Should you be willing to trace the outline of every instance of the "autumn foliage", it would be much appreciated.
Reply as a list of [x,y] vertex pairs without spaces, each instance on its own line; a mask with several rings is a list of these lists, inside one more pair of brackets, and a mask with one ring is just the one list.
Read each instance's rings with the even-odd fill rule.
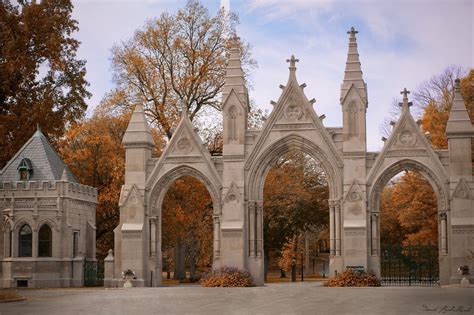
[[80,42],[70,36],[78,29],[78,23],[71,16],[73,6],[70,0],[16,1],[0,1],[0,165],[0,169],[18,151],[34,132],[38,124],[51,143],[57,147],[57,141],[63,135],[68,124],[76,122],[82,118],[87,107],[84,99],[91,95],[86,89],[88,84],[85,78],[85,61],[77,59],[76,53]]
[[393,245],[402,243],[406,245],[409,243],[427,245],[434,245],[438,243],[437,213],[438,209],[436,196],[430,184],[421,174],[414,172],[405,172],[395,183],[385,188],[382,194],[381,213],[380,219],[381,229],[381,240],[382,246],[387,245]]
[[251,287],[255,286],[252,277],[248,271],[241,270],[235,267],[224,266],[213,271],[203,277],[200,281],[201,284],[206,287]]
[[361,272],[357,272],[350,268],[348,268],[343,272],[331,278],[326,282],[325,281],[325,286],[330,287],[377,287],[381,286],[381,282],[375,275],[371,273]]
[[179,179],[170,187],[166,194],[163,202],[162,217],[162,249],[164,253],[164,269],[170,271],[173,266],[175,278],[182,280],[186,277],[185,273],[186,265],[190,266],[190,274],[191,280],[200,276],[196,273],[207,269],[212,265],[213,245],[213,206],[211,198],[204,184],[193,177],[187,176]]
[[60,143],[60,153],[64,161],[82,184],[93,186],[98,189],[98,205],[96,211],[96,223],[97,255],[100,260],[105,257],[109,249],[113,247],[113,229],[119,224],[119,203],[120,191],[124,181],[125,163],[125,152],[121,140],[128,124],[129,115],[105,115],[96,111],[95,115],[89,119],[72,125]]

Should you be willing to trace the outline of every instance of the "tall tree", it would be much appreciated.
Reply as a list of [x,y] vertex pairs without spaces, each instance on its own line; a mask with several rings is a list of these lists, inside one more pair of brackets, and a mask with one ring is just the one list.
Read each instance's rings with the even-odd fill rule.
[[85,61],[76,59],[76,52],[80,43],[70,35],[78,29],[78,23],[71,16],[73,6],[70,0],[16,1],[0,1],[0,148],[0,168],[4,165],[20,148],[33,133],[38,123],[54,145],[64,133],[66,124],[75,122],[83,116],[87,106],[84,99],[91,95],[86,89],[88,84],[85,78]]
[[284,245],[292,240],[296,236],[301,235],[305,232],[314,230],[328,225],[328,207],[327,200],[329,194],[324,172],[315,160],[301,152],[291,152],[280,158],[270,170],[265,180],[264,193],[264,251],[267,267],[271,251],[280,255]]
[[97,257],[102,260],[106,255],[109,249],[114,248],[113,237],[113,229],[119,224],[119,201],[120,191],[124,181],[125,152],[121,141],[127,127],[129,115],[116,116],[99,114],[97,111],[91,118],[74,124],[68,130],[65,136],[60,143],[60,154],[65,162],[81,183],[98,188],[98,205],[96,210],[97,242]]
[[187,176],[179,179],[170,187],[165,196],[163,201],[162,218],[162,249],[168,255],[164,258],[165,266],[169,271],[174,264],[174,275],[175,279],[182,280],[186,277],[185,270],[185,261],[189,265],[191,279],[195,279],[197,269],[205,269],[210,267],[212,263],[213,247],[213,206],[211,198],[204,184],[195,178]]
[[[116,100],[114,104],[124,107],[130,107],[138,102],[143,104],[150,121],[169,139],[176,124],[179,119],[181,110],[185,105],[192,121],[204,108],[220,110],[220,95],[223,87],[226,63],[226,54],[230,47],[229,38],[233,35],[237,21],[236,15],[227,13],[223,10],[219,11],[216,16],[211,16],[206,8],[197,0],[189,0],[184,8],[179,10],[176,14],[164,13],[157,19],[149,21],[145,26],[137,31],[132,39],[113,48],[113,59],[114,76],[118,87],[107,96]],[[248,45],[242,45],[244,65],[255,65],[249,57]]]
[[437,244],[438,239],[437,220],[437,213],[438,209],[436,196],[429,182],[420,174],[416,172],[405,172],[391,187],[387,187],[383,193],[381,208],[381,241],[382,245],[399,245],[401,240],[406,245],[410,243],[423,244]]

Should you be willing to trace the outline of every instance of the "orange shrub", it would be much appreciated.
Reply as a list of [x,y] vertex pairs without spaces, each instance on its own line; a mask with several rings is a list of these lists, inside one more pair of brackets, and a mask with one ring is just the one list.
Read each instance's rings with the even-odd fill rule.
[[353,269],[350,268],[334,277],[330,278],[325,284],[325,286],[332,287],[377,287],[381,286],[381,282],[375,275],[371,273],[361,272],[355,272]]
[[248,271],[244,271],[234,267],[223,266],[218,269],[216,269],[211,272],[203,277],[199,282],[205,287],[251,287],[255,286],[252,277]]

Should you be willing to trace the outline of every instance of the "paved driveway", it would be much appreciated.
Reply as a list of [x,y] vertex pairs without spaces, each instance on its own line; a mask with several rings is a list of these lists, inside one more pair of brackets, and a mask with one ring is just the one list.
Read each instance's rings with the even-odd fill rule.
[[0,314],[130,314],[134,315],[143,314],[307,314],[474,314],[474,289],[462,288],[447,288],[393,287],[371,288],[323,288],[320,283],[309,282],[292,284],[271,284],[264,287],[248,288],[204,288],[200,286],[149,288],[115,289],[70,289],[24,290],[19,293],[27,297],[27,301],[0,304]]

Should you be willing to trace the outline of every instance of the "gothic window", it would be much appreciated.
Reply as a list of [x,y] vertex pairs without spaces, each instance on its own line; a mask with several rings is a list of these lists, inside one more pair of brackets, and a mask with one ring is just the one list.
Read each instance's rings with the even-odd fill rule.
[[22,159],[17,169],[19,174],[19,179],[23,181],[29,180],[32,174],[33,170],[31,162],[28,158],[23,158],[25,159]]
[[44,224],[40,229],[38,235],[38,256],[41,257],[52,257],[52,231],[50,227],[46,224]]
[[20,228],[19,233],[19,257],[31,257],[32,255],[32,231],[29,225],[25,224]]

